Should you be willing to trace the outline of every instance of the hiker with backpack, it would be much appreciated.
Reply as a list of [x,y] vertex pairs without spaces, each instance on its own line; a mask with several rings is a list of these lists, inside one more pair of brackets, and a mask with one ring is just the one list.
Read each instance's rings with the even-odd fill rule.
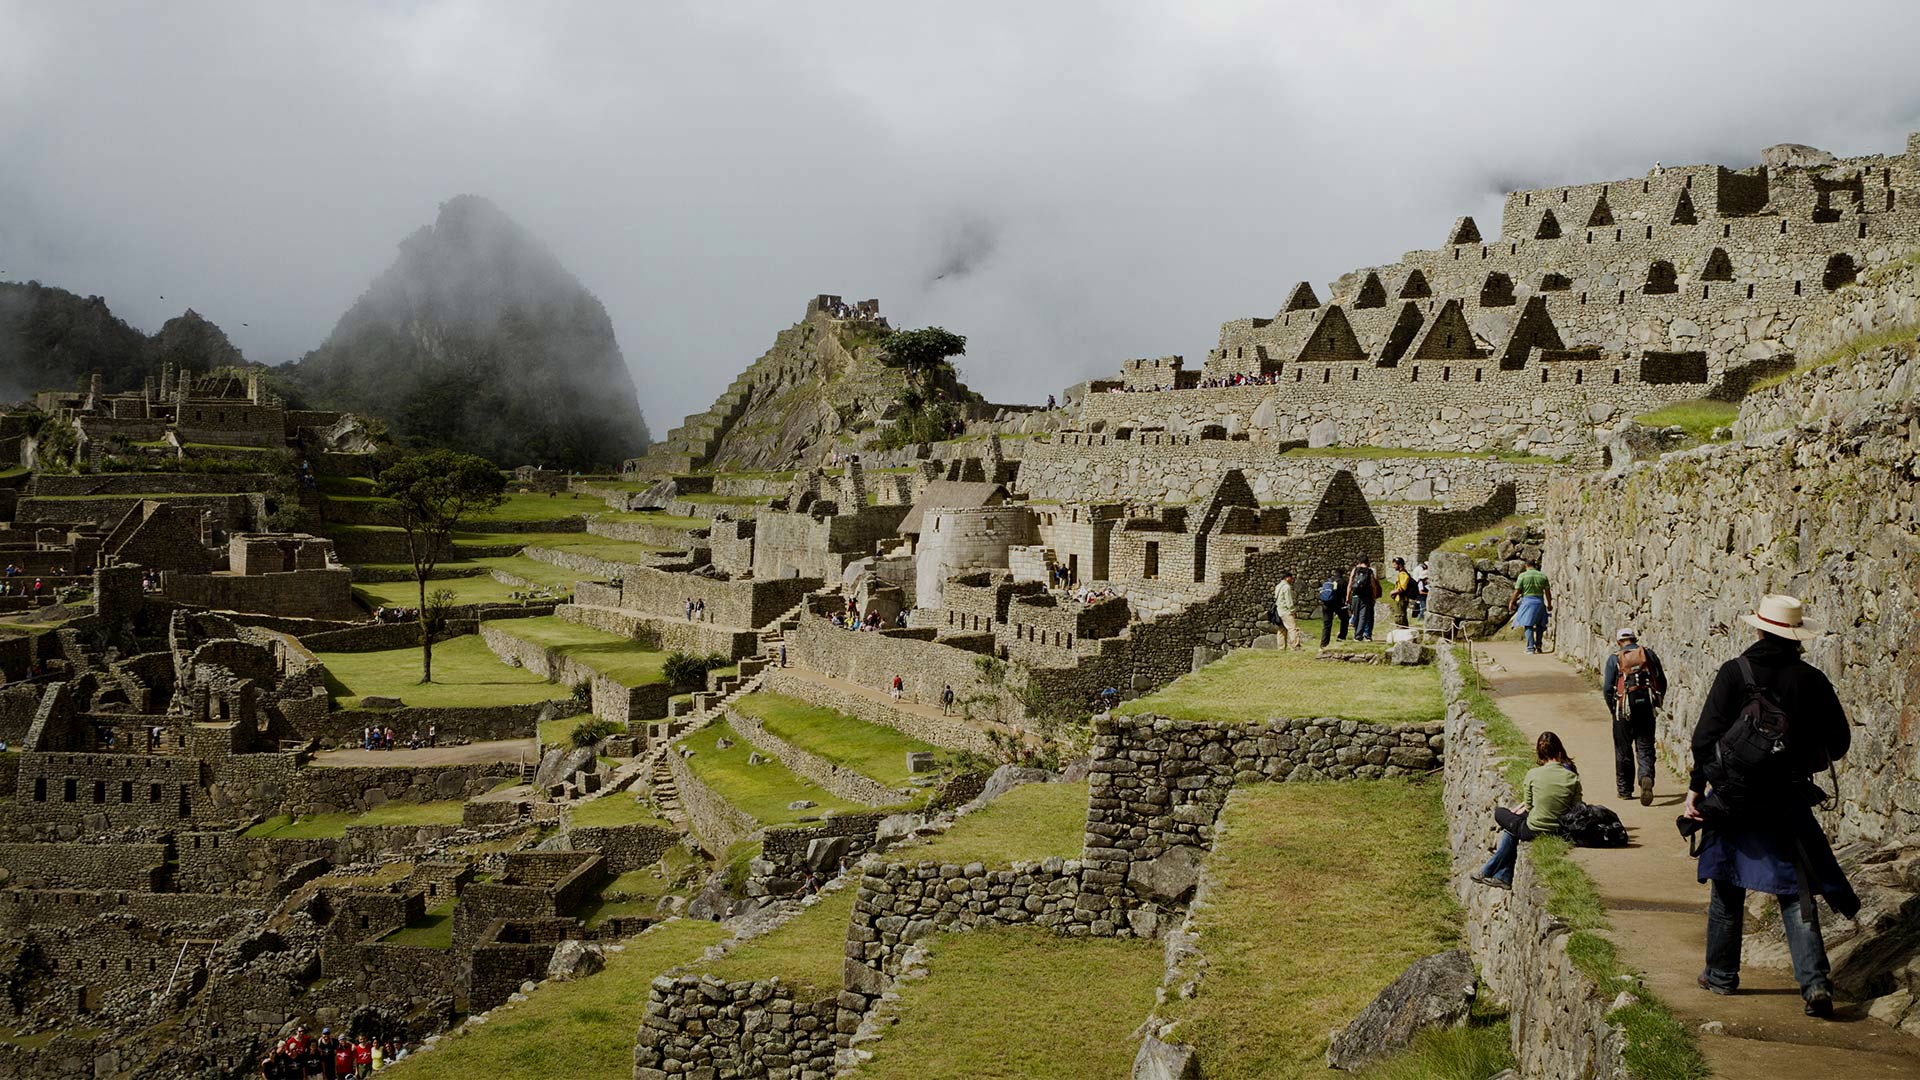
[[1655,713],[1664,699],[1668,686],[1658,655],[1638,642],[1634,629],[1624,627],[1618,631],[1615,651],[1607,658],[1602,679],[1602,694],[1613,720],[1617,794],[1623,799],[1633,797],[1637,764],[1640,802],[1644,805],[1652,804],[1655,772]]
[[1749,889],[1777,896],[1795,978],[1808,1016],[1832,1016],[1832,987],[1814,896],[1823,896],[1833,910],[1851,919],[1861,906],[1812,811],[1828,794],[1812,779],[1849,750],[1851,737],[1847,719],[1829,678],[1802,658],[1803,642],[1818,635],[1804,620],[1803,604],[1791,595],[1768,594],[1743,621],[1757,629],[1756,641],[1717,672],[1691,741],[1693,765],[1680,828],[1684,836],[1698,833],[1698,881],[1711,884],[1705,968],[1696,980],[1702,988],[1724,996],[1738,989],[1745,900]]
[[1495,807],[1494,816],[1501,830],[1500,840],[1491,858],[1471,879],[1479,884],[1510,890],[1520,842],[1559,832],[1561,814],[1581,801],[1581,786],[1577,768],[1557,734],[1548,731],[1536,738],[1537,767],[1527,773],[1523,781],[1524,802],[1516,808]]
[[1347,576],[1337,568],[1319,586],[1318,594],[1322,623],[1322,636],[1320,646],[1323,650],[1331,644],[1335,620],[1339,624],[1338,639],[1344,642],[1348,637]]
[[1513,623],[1523,629],[1527,653],[1543,652],[1543,638],[1551,613],[1552,598],[1549,580],[1534,560],[1525,560],[1524,569],[1517,579],[1509,608],[1514,613]]
[[1367,557],[1361,556],[1349,574],[1347,590],[1351,614],[1351,627],[1355,641],[1371,641],[1372,637],[1375,602],[1380,595],[1380,582]]

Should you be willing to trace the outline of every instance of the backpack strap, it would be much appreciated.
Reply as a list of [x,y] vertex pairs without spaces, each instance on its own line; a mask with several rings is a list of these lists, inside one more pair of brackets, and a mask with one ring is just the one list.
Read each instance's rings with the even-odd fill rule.
[[1752,693],[1761,689],[1753,668],[1746,655],[1740,655],[1734,658],[1740,670],[1747,690]]

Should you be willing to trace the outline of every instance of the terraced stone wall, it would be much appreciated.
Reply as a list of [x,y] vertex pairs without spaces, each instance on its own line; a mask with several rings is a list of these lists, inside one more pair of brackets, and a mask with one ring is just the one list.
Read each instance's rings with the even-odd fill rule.
[[[760,827],[757,821],[735,807],[703,782],[676,752],[668,750],[665,759],[687,816],[692,834],[708,853],[717,856]],[[698,752],[698,746],[690,741],[689,746]]]
[[911,737],[943,748],[987,753],[993,748],[981,728],[967,722],[959,716],[936,718],[892,706],[888,701],[880,700],[798,676],[789,669],[769,668],[765,689],[802,699],[823,707],[833,709],[864,721],[889,727]]
[[634,1057],[633,1080],[667,1080],[674,1077],[824,1077],[833,1075],[836,1046],[856,1030],[861,1014],[842,1008],[833,995],[815,1001],[797,998],[792,987],[768,982],[726,982],[708,975],[654,978]]
[[726,716],[733,729],[760,751],[775,758],[793,772],[810,780],[838,798],[874,806],[889,805],[903,800],[902,794],[850,769],[838,766],[824,758],[799,748],[781,738],[766,731],[760,719],[728,707]]

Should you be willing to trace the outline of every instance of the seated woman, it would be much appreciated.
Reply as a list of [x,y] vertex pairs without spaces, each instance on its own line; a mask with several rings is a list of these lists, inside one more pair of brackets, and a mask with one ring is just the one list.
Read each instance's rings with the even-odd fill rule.
[[1471,879],[1479,883],[1501,889],[1511,889],[1519,842],[1532,840],[1538,835],[1558,833],[1560,815],[1581,800],[1581,785],[1576,767],[1558,736],[1552,732],[1543,732],[1536,741],[1536,755],[1539,765],[1527,773],[1523,782],[1524,803],[1511,810],[1504,807],[1495,807],[1495,818],[1502,831],[1499,843],[1492,857]]

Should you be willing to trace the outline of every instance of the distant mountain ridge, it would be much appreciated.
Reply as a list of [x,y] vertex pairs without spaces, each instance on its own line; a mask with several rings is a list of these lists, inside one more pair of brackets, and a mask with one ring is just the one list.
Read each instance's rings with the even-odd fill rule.
[[247,361],[219,327],[191,309],[167,321],[156,334],[149,337],[115,316],[102,296],[84,296],[36,282],[0,284],[0,402],[22,399],[42,390],[84,390],[93,374],[101,375],[104,389],[110,392],[140,389],[148,375],[157,375],[165,361],[203,372],[215,367],[246,365]]
[[282,371],[309,405],[383,418],[402,442],[456,448],[488,457],[503,466],[529,463],[580,469],[611,465],[644,452],[649,441],[632,380],[604,307],[536,238],[485,198],[464,194],[442,204],[436,221],[401,241],[399,256],[340,319],[325,343]]

